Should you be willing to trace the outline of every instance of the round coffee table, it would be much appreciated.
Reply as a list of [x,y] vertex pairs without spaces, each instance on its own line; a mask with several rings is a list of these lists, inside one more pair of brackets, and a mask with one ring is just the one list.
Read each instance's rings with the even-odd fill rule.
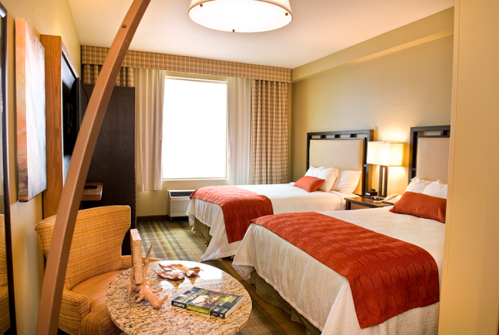
[[[192,261],[163,261],[150,263],[146,276],[151,289],[163,288],[163,290],[155,295],[161,298],[168,293],[168,298],[159,310],[154,309],[147,300],[137,303],[131,298],[129,303],[127,299],[128,287],[131,269],[125,270],[114,279],[110,284],[107,291],[106,304],[110,317],[119,328],[127,334],[235,334],[245,326],[250,316],[252,308],[251,298],[241,283],[225,272],[212,266]],[[243,302],[231,315],[224,319],[199,313],[181,308],[171,306],[171,301],[178,296],[194,286],[224,293],[244,296]],[[180,264],[189,267],[199,266],[202,270],[197,277],[189,278],[179,281],[170,281],[162,278],[155,274],[153,270],[160,271],[159,265]]]

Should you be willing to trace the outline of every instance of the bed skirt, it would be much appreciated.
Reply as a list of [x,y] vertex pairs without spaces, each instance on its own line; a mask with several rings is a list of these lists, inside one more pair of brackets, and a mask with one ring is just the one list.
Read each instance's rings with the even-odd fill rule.
[[313,325],[305,318],[301,315],[287,302],[282,298],[276,290],[258,275],[256,271],[251,272],[251,283],[255,286],[257,295],[263,300],[268,303],[272,305],[280,308],[290,315],[292,321],[302,324],[306,329],[306,335],[320,335],[322,332]]
[[194,224],[191,229],[194,233],[195,235],[204,239],[206,243],[207,247],[208,246],[212,238],[213,237],[209,234],[210,228],[204,224],[196,218],[194,219]]

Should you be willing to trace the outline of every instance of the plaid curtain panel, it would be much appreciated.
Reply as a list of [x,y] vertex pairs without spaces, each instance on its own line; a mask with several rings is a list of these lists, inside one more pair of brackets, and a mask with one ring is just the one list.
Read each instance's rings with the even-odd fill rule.
[[253,168],[253,184],[270,184],[285,183],[289,182],[288,171],[288,128],[287,105],[287,83],[259,80],[252,80],[252,134]]
[[[83,64],[82,70],[83,84],[95,84],[97,80],[99,74],[102,67],[102,65]],[[134,76],[133,69],[128,67],[121,67],[120,71],[117,78],[115,86],[130,87],[135,87],[134,82]]]
[[[233,62],[214,60],[202,58],[190,57],[128,50],[122,65],[123,68],[138,68],[162,70],[178,72],[202,74],[231,77],[264,80],[291,83],[291,69],[276,67]],[[81,62],[84,66],[89,65],[102,66],[109,50],[109,48],[90,46],[82,46],[81,53],[82,58]]]

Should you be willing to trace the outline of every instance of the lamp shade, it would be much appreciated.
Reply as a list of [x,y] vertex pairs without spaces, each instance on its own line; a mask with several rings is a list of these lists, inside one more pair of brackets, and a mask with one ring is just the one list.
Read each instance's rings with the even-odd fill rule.
[[292,16],[289,0],[192,0],[189,9],[189,15],[192,20],[197,23],[208,28],[222,31],[243,33],[260,32],[278,29],[285,26],[291,22]]
[[370,164],[386,166],[402,166],[403,150],[403,143],[385,142],[373,141],[375,142],[368,142],[367,157],[367,163]]

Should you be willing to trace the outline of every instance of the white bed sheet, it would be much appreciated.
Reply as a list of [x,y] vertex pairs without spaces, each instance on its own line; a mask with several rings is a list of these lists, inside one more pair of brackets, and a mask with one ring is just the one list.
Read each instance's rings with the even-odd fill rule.
[[[363,329],[360,328],[354,307],[352,295],[348,280],[309,255],[263,227],[251,224],[233,261],[233,266],[243,278],[248,279],[254,268],[262,278],[276,289],[282,297],[315,326],[327,335],[353,334],[366,335],[393,334],[437,334],[439,303],[421,308],[412,309],[390,319],[379,325]],[[437,221],[418,218],[389,212],[389,206],[381,209],[371,209],[322,213],[419,246],[428,251],[436,261],[441,282],[445,225]]]
[[[271,200],[274,214],[296,212],[319,211],[331,211],[340,210],[345,208],[345,197],[351,197],[357,195],[334,192],[322,192],[318,191],[309,193],[302,189],[294,186],[294,182],[287,184],[257,185],[247,185],[235,186],[243,189],[267,196]],[[211,228],[209,232],[212,237],[212,239],[200,261],[215,259],[232,256],[236,253],[241,241],[228,243],[222,209],[219,205],[193,198],[190,201],[187,211],[190,225],[194,226],[194,218]]]

